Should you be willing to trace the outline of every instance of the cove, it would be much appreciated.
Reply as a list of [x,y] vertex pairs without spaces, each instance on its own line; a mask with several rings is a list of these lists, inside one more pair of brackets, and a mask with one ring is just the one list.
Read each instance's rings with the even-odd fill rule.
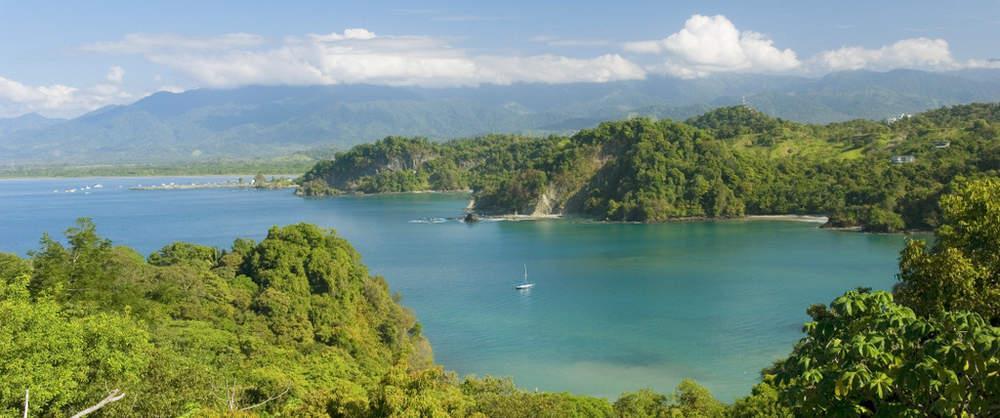
[[[289,190],[266,191],[217,189],[205,190],[133,191],[128,187],[173,182],[206,182],[206,178],[163,178],[0,179],[0,251],[23,254],[36,247],[42,232],[58,237],[78,217],[93,217],[100,233],[118,244],[132,246],[146,254],[176,240],[226,247],[237,237],[262,239],[270,226],[306,222],[334,228],[360,251],[373,274],[382,274],[419,318],[441,364],[461,374],[511,376],[522,388],[616,397],[620,392],[648,387],[667,393],[685,376],[697,380],[726,402],[749,392],[762,367],[787,354],[798,339],[808,305],[826,302],[856,286],[890,290],[905,237],[819,230],[815,224],[780,221],[729,221],[672,223],[652,225],[591,223],[562,220],[464,223],[431,219],[458,216],[468,201],[465,194],[410,194],[307,199],[294,197]],[[527,293],[513,290],[525,263],[536,287]]]

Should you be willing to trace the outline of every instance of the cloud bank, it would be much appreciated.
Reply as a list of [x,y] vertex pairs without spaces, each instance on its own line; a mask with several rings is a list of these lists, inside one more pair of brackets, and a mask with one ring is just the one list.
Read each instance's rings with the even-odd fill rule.
[[0,76],[0,117],[18,115],[31,112],[43,112],[50,115],[63,116],[72,116],[111,104],[123,103],[136,98],[132,94],[124,90],[120,84],[124,76],[124,70],[120,67],[114,66],[109,69],[107,76],[108,83],[102,83],[86,88],[77,88],[61,84],[41,85],[34,86],[25,84]]
[[[607,49],[595,56],[567,56],[550,53],[526,55],[471,52],[453,45],[446,39],[426,36],[382,35],[363,28],[351,28],[338,32],[269,39],[249,32],[196,37],[173,34],[133,33],[119,39],[80,46],[82,52],[110,56],[137,56],[176,75],[160,90],[181,91],[177,86],[223,88],[250,85],[321,85],[362,83],[399,86],[472,86],[484,84],[603,82],[645,79],[650,73],[695,79],[721,73],[763,73],[819,76],[834,71],[869,69],[880,71],[903,68],[938,71],[971,68],[1000,68],[996,60],[956,60],[945,39],[909,38],[879,47],[845,46],[816,53],[806,59],[762,32],[740,28],[724,15],[707,16],[695,14],[686,20],[681,28],[667,28],[665,38],[622,42],[600,39],[578,39],[537,36],[528,41],[554,48],[582,47]],[[110,104],[123,103],[145,95],[128,91],[124,68],[111,65],[104,78],[91,87],[75,87],[62,84],[30,85],[0,76],[0,117],[35,111],[64,116],[77,114]]]
[[974,60],[960,61],[955,59],[951,54],[948,42],[942,39],[933,39],[921,37],[901,40],[892,44],[880,48],[870,49],[859,47],[845,47],[821,53],[814,58],[813,65],[820,70],[825,71],[858,70],[862,69],[877,70],[889,70],[899,68],[934,70],[953,70],[969,68],[1000,68],[998,63],[985,60]]
[[452,46],[442,39],[418,36],[379,36],[367,29],[355,28],[338,33],[312,34],[301,37],[288,37],[276,45],[263,45],[254,37],[244,34],[225,35],[217,38],[182,38],[172,35],[164,39],[148,35],[127,37],[121,42],[90,45],[85,50],[102,52],[140,54],[150,61],[167,67],[194,80],[199,85],[211,87],[229,87],[253,84],[319,85],[361,83],[425,86],[462,86],[484,84],[508,84],[522,82],[561,83],[578,82],[603,82],[644,78],[646,74],[643,68],[618,54],[607,54],[589,58],[574,58],[547,54],[523,56],[474,55]]

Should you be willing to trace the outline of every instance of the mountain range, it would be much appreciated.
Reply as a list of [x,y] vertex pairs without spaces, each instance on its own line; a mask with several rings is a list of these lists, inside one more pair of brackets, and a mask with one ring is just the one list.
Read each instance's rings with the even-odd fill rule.
[[159,92],[127,105],[108,106],[69,120],[48,119],[34,113],[0,121],[0,165],[188,162],[202,160],[270,157],[306,150],[331,147],[341,149],[393,135],[422,136],[437,140],[500,132],[531,134],[567,133],[597,125],[600,121],[638,116],[684,119],[717,107],[745,102],[756,109],[776,117],[803,122],[824,123],[861,118],[877,120],[943,106],[966,103],[1000,101],[1000,70],[937,72],[898,70],[886,72],[854,71],[833,73],[817,78],[781,75],[730,74],[690,80],[655,76],[644,80],[601,83],[491,85],[472,87],[433,88],[362,85],[310,86],[252,86],[229,89],[197,89],[179,93]]

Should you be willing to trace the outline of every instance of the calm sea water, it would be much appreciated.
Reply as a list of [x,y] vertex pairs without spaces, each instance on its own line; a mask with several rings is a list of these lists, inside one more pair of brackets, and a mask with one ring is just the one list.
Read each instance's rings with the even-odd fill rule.
[[[262,239],[270,226],[308,222],[334,228],[358,248],[373,273],[383,275],[419,318],[441,364],[461,374],[512,376],[522,388],[582,393],[613,398],[623,391],[646,387],[668,392],[684,377],[697,379],[725,401],[747,393],[758,378],[759,370],[788,353],[798,338],[808,305],[828,302],[851,287],[864,286],[888,290],[894,282],[897,255],[905,239],[896,235],[875,235],[819,230],[815,224],[774,221],[737,221],[678,223],[656,225],[610,224],[562,221],[464,223],[428,219],[458,216],[468,201],[465,195],[432,194],[300,199],[286,191],[219,190],[131,191],[128,187],[143,184],[203,182],[205,178],[117,178],[0,180],[0,251],[24,254],[35,247],[43,231],[57,236],[78,217],[93,217],[102,235],[146,253],[178,240],[226,247],[237,237]],[[537,287],[529,292],[516,292],[511,286],[521,279],[523,263]]]

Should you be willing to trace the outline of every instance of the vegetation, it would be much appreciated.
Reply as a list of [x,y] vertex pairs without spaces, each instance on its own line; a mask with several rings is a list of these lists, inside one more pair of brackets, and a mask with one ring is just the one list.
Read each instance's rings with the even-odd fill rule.
[[[575,214],[601,220],[656,222],[689,217],[733,217],[751,214],[826,214],[832,227],[858,227],[877,232],[936,228],[943,220],[935,202],[954,178],[994,176],[1000,173],[1000,104],[975,104],[939,109],[890,123],[855,121],[825,125],[807,125],[776,119],[746,107],[721,108],[683,122],[640,118],[607,123],[571,136],[528,137],[496,135],[437,144],[420,138],[391,137],[378,142],[357,147],[317,164],[300,179],[302,195],[473,189],[476,211],[489,214],[506,213]],[[914,156],[914,162],[892,163],[892,156]]]
[[[30,390],[30,416],[67,416],[94,404],[116,389],[127,396],[101,409],[105,416],[147,416],[260,415],[372,417],[403,416],[612,416],[612,405],[604,399],[560,393],[531,393],[516,388],[510,380],[486,377],[460,380],[432,363],[431,350],[412,315],[390,294],[383,278],[370,276],[356,251],[335,233],[304,224],[272,229],[261,243],[238,239],[228,251],[187,243],[173,243],[146,257],[101,238],[90,221],[82,219],[66,232],[67,246],[47,236],[28,259],[0,253],[0,376],[0,416],[19,415],[26,390]],[[679,389],[678,406],[720,405],[703,388],[688,382]]]
[[263,241],[238,240],[227,250],[175,242],[145,257],[100,237],[86,218],[66,232],[66,245],[46,236],[28,259],[0,253],[0,398],[0,416],[19,414],[25,390],[30,390],[31,416],[70,415],[112,394],[125,394],[99,411],[107,416],[258,416],[431,417],[725,417],[858,416],[994,416],[1000,413],[1000,328],[996,327],[997,250],[1000,246],[1000,179],[959,180],[941,200],[942,222],[932,247],[914,240],[903,252],[898,295],[861,289],[848,292],[828,305],[811,306],[803,337],[788,356],[762,372],[762,380],[747,397],[725,406],[695,382],[684,381],[668,396],[647,390],[623,394],[615,401],[563,393],[539,393],[520,390],[510,380],[490,377],[460,379],[435,365],[419,324],[389,291],[383,278],[370,276],[356,251],[334,232],[303,224],[271,229]]
[[910,241],[902,254],[900,265],[900,284],[896,290],[901,301],[919,314],[933,315],[956,310],[976,312],[994,326],[1000,326],[1000,244],[1000,225],[997,221],[1000,216],[1000,178],[993,177],[976,182],[959,182],[951,193],[943,197],[940,204],[944,224],[938,229],[934,245],[930,249],[924,241]]
[[[790,355],[763,371],[751,394],[726,406],[695,382],[685,380],[669,395],[646,390],[623,394],[615,401],[566,393],[521,391],[509,378],[460,378],[436,365],[419,324],[381,277],[370,276],[353,247],[334,232],[303,224],[272,228],[263,241],[237,240],[226,250],[175,242],[146,257],[104,239],[86,218],[66,231],[66,244],[46,236],[28,258],[0,253],[0,415],[19,415],[28,390],[30,416],[67,416],[97,404],[104,416],[590,417],[991,416],[1000,415],[1000,123],[1000,103],[944,108],[887,124],[862,121],[816,126],[778,120],[744,107],[723,108],[683,122],[636,119],[607,123],[571,136],[528,137],[500,135],[441,143],[399,136],[354,148],[317,164],[299,180],[302,195],[473,189],[478,211],[489,213],[572,213],[608,220],[656,222],[683,217],[729,217],[747,214],[827,213],[833,226],[861,225],[872,232],[931,227],[937,232],[933,244],[911,240],[901,254],[899,284],[893,293],[858,289],[807,311],[811,318]],[[915,162],[893,164],[894,155],[913,155]],[[272,183],[259,173],[254,185],[268,188]]]
[[815,306],[808,311],[813,320],[805,325],[806,336],[795,347],[791,355],[774,366],[772,371],[778,386],[778,403],[787,406],[798,416],[990,416],[996,415],[1000,390],[1000,329],[992,327],[977,314],[966,312],[949,312],[930,317],[920,317],[907,307],[894,303],[892,295],[885,292],[862,291],[850,291],[835,300],[829,307]]

